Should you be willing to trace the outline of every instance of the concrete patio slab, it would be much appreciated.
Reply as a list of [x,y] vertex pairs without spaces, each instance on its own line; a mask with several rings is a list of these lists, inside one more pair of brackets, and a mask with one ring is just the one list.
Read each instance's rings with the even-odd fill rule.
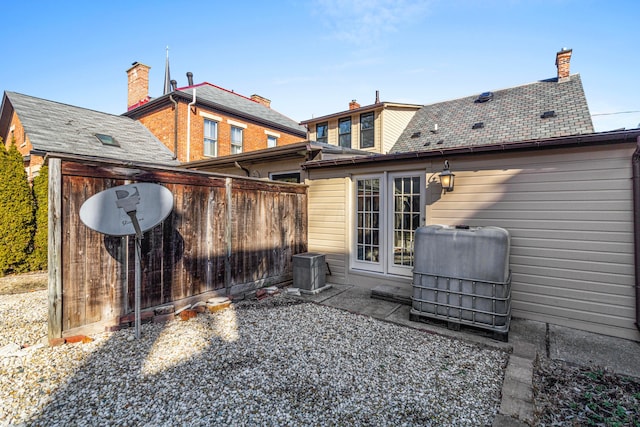
[[606,367],[616,373],[640,378],[640,344],[636,342],[573,329],[549,324],[549,345],[551,358],[579,365]]

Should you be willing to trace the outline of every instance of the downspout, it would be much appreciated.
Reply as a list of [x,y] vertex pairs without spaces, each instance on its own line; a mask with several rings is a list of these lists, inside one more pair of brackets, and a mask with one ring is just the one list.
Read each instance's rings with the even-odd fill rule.
[[173,156],[173,160],[176,160],[178,155],[178,140],[177,142],[178,134],[178,128],[177,130],[178,122],[178,105],[177,101],[174,100],[173,95],[174,94],[170,94],[169,98],[172,103],[173,103],[175,111],[174,112],[174,133],[173,142],[174,147],[173,151],[174,155]]
[[186,157],[186,161],[189,162],[190,160],[190,140],[191,134],[190,136],[191,124],[191,107],[195,105],[196,103],[196,89],[198,89],[194,87],[193,90],[193,98],[192,102],[188,104],[187,128],[187,138]]
[[636,149],[632,157],[632,188],[634,228],[634,238],[635,286],[636,327],[640,330],[640,137],[637,137],[637,144]]
[[247,177],[251,176],[250,175],[250,170],[242,166],[236,161],[234,163],[235,167],[241,169],[245,172]]

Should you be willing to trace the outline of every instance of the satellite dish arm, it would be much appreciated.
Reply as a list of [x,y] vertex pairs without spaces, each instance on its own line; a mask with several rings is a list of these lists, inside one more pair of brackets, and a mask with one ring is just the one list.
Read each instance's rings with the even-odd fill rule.
[[136,237],[139,239],[143,239],[143,234],[140,226],[136,216],[137,211],[136,207],[140,202],[140,197],[138,188],[134,186],[135,190],[135,194],[131,194],[125,190],[117,190],[116,193],[117,200],[116,202],[116,206],[123,209],[132,220],[132,224],[136,233]]
[[127,215],[131,218],[133,227],[134,227],[135,232],[138,239],[142,239],[143,237],[143,233],[139,224],[136,214],[137,212],[135,210],[127,212]]

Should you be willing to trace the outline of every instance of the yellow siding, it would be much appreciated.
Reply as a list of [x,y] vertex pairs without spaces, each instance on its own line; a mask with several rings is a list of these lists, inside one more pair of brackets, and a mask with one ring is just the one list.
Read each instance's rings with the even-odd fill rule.
[[376,129],[376,135],[382,135],[382,153],[385,154],[389,152],[416,112],[418,110],[412,110],[388,108],[381,113],[381,130]]
[[347,283],[347,231],[347,209],[346,198],[348,183],[347,178],[335,178],[331,179],[321,179],[305,182],[309,185],[308,196],[308,251],[326,254],[326,260],[329,265],[332,275],[326,279],[331,283]]

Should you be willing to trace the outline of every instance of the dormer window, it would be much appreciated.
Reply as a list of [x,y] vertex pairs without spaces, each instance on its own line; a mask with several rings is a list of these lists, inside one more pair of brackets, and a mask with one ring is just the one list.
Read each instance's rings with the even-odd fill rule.
[[109,135],[95,133],[97,134],[94,134],[99,141],[104,145],[111,146],[120,147],[119,143],[115,140],[115,138]]

